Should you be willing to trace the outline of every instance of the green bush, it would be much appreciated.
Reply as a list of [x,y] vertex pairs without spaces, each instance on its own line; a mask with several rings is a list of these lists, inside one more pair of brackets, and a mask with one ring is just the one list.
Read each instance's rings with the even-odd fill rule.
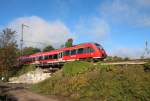
[[149,62],[145,64],[144,65],[144,71],[146,72],[150,71],[150,62]]
[[19,76],[26,73],[30,71],[33,71],[37,68],[33,65],[25,65],[22,67],[19,68],[21,69],[15,70],[12,74],[12,76]]
[[92,68],[92,64],[88,62],[80,61],[72,61],[74,62],[69,62],[64,65],[63,68],[63,74],[66,76],[68,76],[71,75],[69,76],[73,75],[83,73],[87,71],[88,69]]
[[97,69],[109,71],[112,71],[114,67],[111,65],[103,64],[101,63],[96,66],[94,67]]
[[[70,62],[65,64],[64,68],[56,73],[50,78],[44,81],[37,84],[32,85],[32,90],[33,90],[39,93],[66,97],[70,99],[69,101],[150,101],[150,73],[145,73],[142,65],[128,65],[128,67],[119,65],[113,65],[115,66],[100,64],[94,65],[91,63],[77,61],[75,62]],[[87,67],[87,69],[84,68]]]

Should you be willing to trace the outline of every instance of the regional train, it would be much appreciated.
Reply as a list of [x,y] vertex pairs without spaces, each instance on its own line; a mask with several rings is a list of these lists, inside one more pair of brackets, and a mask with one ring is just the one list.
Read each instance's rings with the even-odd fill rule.
[[104,49],[100,44],[96,43],[82,43],[84,44],[73,45],[75,46],[62,48],[59,49],[46,52],[41,52],[26,56],[19,57],[20,64],[22,65],[31,64],[35,64],[37,66],[42,66],[40,67],[45,66],[46,68],[46,66],[50,67],[48,66],[54,66],[58,65],[56,66],[62,65],[66,62],[70,61],[83,60],[92,61],[90,60],[95,61],[97,61],[105,59],[107,56],[107,55]]

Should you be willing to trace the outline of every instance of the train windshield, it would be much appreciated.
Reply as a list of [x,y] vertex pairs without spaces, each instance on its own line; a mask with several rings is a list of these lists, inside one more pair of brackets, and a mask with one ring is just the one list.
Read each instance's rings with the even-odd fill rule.
[[104,50],[103,47],[99,44],[95,43],[95,44],[99,49]]

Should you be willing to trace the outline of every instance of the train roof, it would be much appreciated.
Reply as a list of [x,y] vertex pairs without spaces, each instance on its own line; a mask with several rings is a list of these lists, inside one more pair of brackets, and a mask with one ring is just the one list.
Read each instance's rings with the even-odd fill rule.
[[81,48],[87,46],[89,46],[94,44],[96,43],[90,42],[86,42],[88,43],[83,43],[71,46],[72,47],[68,47],[60,48],[60,50],[68,50],[72,49]]
[[74,45],[71,47],[67,47],[61,48],[54,50],[46,52],[39,52],[34,54],[22,56],[19,58],[30,58],[40,56],[49,55],[53,54],[57,54],[62,51],[67,50],[73,49],[80,48],[87,46],[93,45],[94,43],[94,45],[98,44],[99,45],[98,43],[94,42],[86,42],[84,43],[79,44],[75,45]]

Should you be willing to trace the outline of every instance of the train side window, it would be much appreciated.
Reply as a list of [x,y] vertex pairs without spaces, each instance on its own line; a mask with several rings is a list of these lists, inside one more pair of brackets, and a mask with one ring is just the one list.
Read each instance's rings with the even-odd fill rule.
[[58,59],[58,54],[54,54],[53,57],[53,59]]
[[31,60],[33,59],[29,58],[29,62],[31,62]]
[[26,58],[25,62],[28,62],[28,58]]
[[38,57],[35,57],[35,61],[39,60],[38,59]]
[[28,62],[28,58],[27,59],[26,57],[25,62]]
[[30,62],[33,62],[33,58],[30,58]]
[[39,60],[39,56],[38,55],[37,60]]
[[71,51],[71,55],[75,55],[76,53],[76,49],[72,50]]
[[47,56],[44,56],[45,61],[46,60],[49,59],[49,58],[48,54]]
[[26,63],[28,59],[27,58],[23,60],[25,61]]
[[31,59],[29,58],[27,58],[27,62],[30,62]]
[[35,58],[32,58],[32,61],[35,61]]
[[39,55],[38,60],[43,60],[43,58],[44,57],[40,56]]
[[52,55],[49,55],[48,58],[51,59],[52,59]]
[[84,49],[83,48],[79,48],[81,49],[78,49],[78,54],[80,54],[84,53]]
[[64,50],[64,55],[66,56],[70,55],[70,50],[66,50],[65,52]]
[[26,61],[29,62],[29,58],[28,57]]
[[87,53],[90,53],[94,52],[94,49],[90,47],[87,47],[86,49]]

